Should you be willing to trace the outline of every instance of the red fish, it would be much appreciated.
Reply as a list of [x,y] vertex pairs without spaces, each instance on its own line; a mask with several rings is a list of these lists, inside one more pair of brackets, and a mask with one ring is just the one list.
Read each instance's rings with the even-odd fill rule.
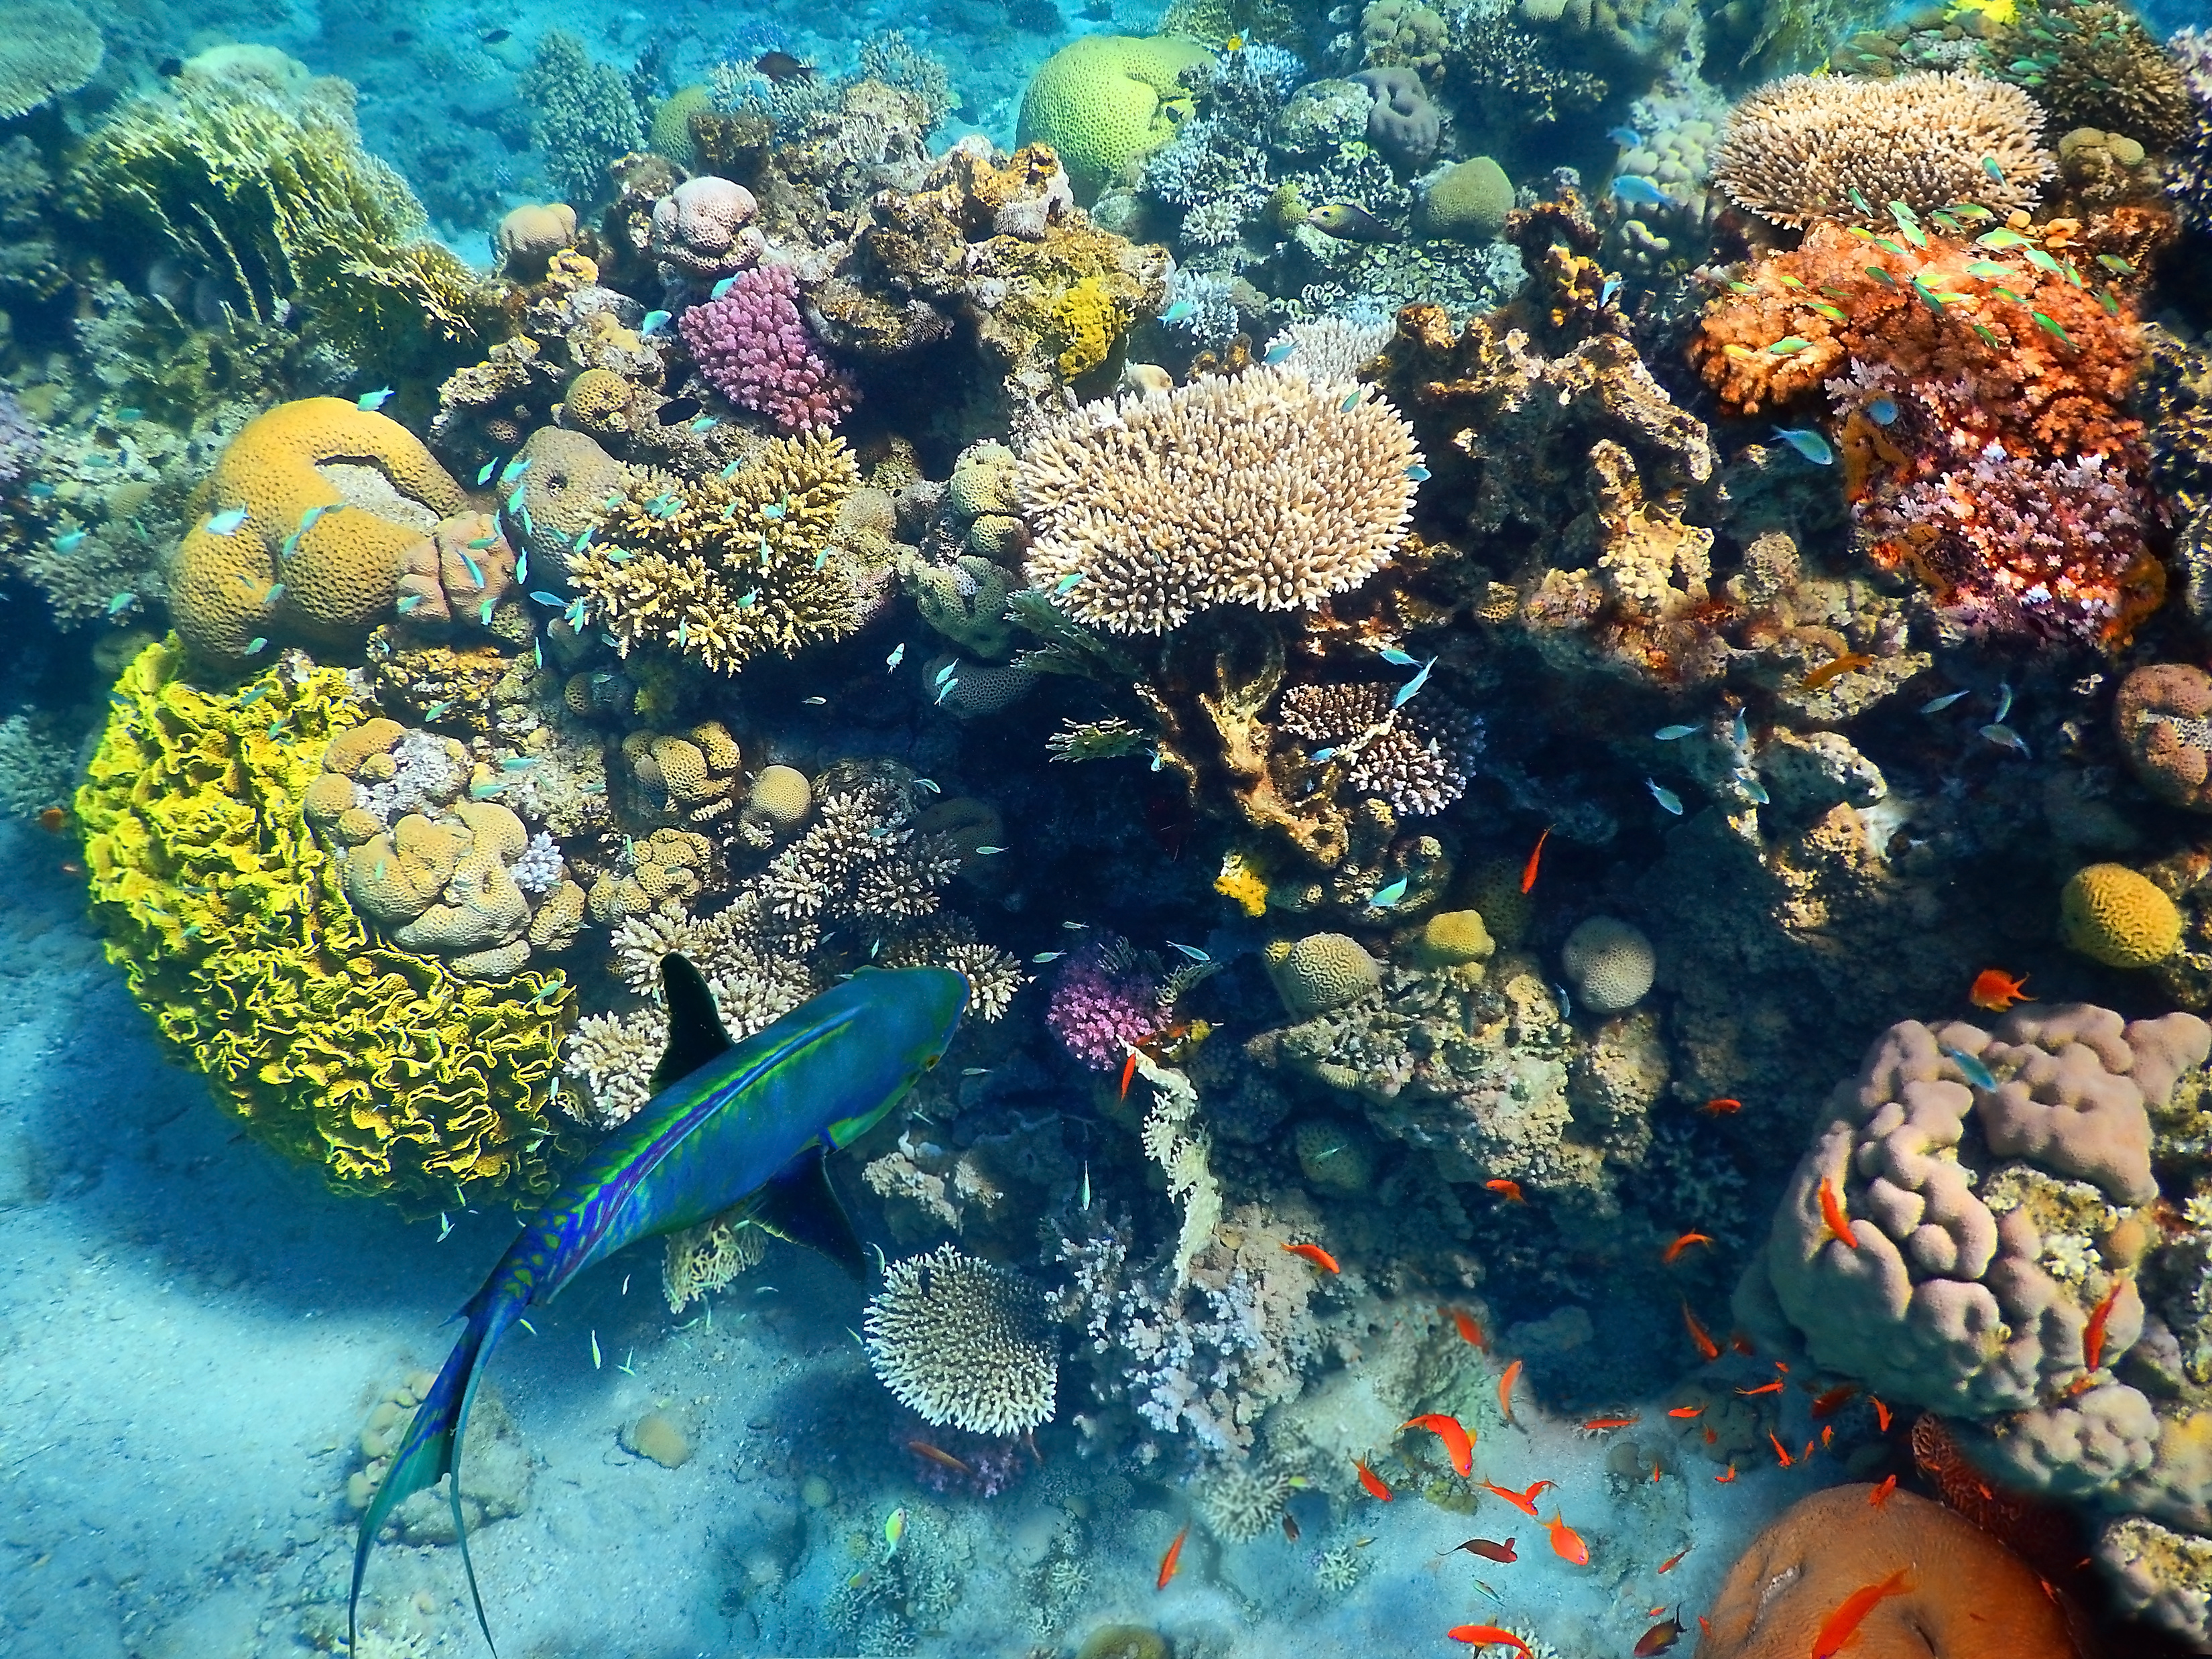
[[1178,1571],[1180,1558],[1189,1528],[1188,1522],[1177,1534],[1168,1548],[1162,1560],[1158,1577],[1156,1589],[1164,1590]]
[[1713,1477],[1716,1483],[1727,1484],[1734,1482],[1737,1477],[1735,1466],[1732,1462],[1728,1465],[1725,1474]]
[[1742,1103],[1738,1099],[1731,1097],[1715,1097],[1708,1100],[1701,1109],[1711,1115],[1732,1115],[1742,1109]]
[[924,1441],[914,1439],[906,1442],[906,1449],[910,1452],[966,1476],[972,1476],[975,1472],[971,1466],[960,1458]]
[[1768,1437],[1777,1453],[1780,1467],[1787,1468],[1793,1466],[1796,1461],[1791,1456],[1776,1435],[1770,1430]]
[[1825,1178],[1819,1183],[1818,1198],[1823,1221],[1831,1237],[1854,1250],[1860,1248],[1851,1230],[1851,1224],[1832,1182]]
[[1969,994],[1969,1000],[1975,1007],[1998,1012],[2007,1012],[2014,1002],[2037,1000],[2024,992],[2026,975],[2015,979],[1999,969],[1992,968],[1982,970],[1973,981]]
[[1637,1414],[1605,1418],[1600,1418],[1586,1420],[1580,1426],[1582,1431],[1594,1433],[1608,1431],[1636,1425],[1641,1419]]
[[1540,835],[1526,863],[1522,877],[1521,891],[1525,895],[1532,890],[1538,878],[1540,856],[1551,827],[1547,826]]
[[1810,1405],[1810,1415],[1816,1420],[1832,1417],[1858,1393],[1858,1384],[1845,1382],[1826,1391],[1817,1397]]
[[1385,1481],[1373,1472],[1361,1459],[1355,1457],[1354,1461],[1360,1484],[1370,1495],[1381,1501],[1392,1501],[1394,1497],[1392,1490]]
[[1516,1539],[1510,1538],[1502,1545],[1486,1539],[1474,1537],[1439,1553],[1444,1555],[1462,1551],[1479,1555],[1495,1562],[1510,1564],[1518,1561],[1515,1547]]
[[1702,1358],[1708,1363],[1719,1359],[1721,1350],[1684,1301],[1681,1305],[1685,1324]]
[[1305,1243],[1295,1244],[1284,1243],[1281,1247],[1285,1251],[1299,1256],[1330,1273],[1339,1273],[1340,1269],[1337,1261],[1326,1249],[1316,1243]]
[[1695,1547],[1693,1544],[1686,1547],[1680,1551],[1668,1558],[1658,1565],[1656,1571],[1662,1574],[1670,1571]]
[[1869,1500],[1870,1505],[1878,1508],[1883,1507],[1897,1485],[1897,1476],[1893,1473],[1870,1492]]
[[1562,1515],[1556,1510],[1553,1520],[1546,1524],[1549,1531],[1552,1547],[1559,1557],[1576,1565],[1588,1565],[1589,1557],[1587,1545],[1574,1530],[1565,1523]]
[[1735,1391],[1742,1396],[1753,1396],[1780,1392],[1784,1385],[1778,1380],[1749,1389],[1739,1389]]
[[1510,1631],[1489,1625],[1468,1625],[1451,1628],[1447,1633],[1449,1639],[1474,1645],[1504,1645],[1515,1649],[1526,1659],[1534,1659],[1524,1640]]
[[2083,1345],[2085,1371],[2093,1372],[2099,1369],[2106,1340],[2108,1322],[2118,1297],[2126,1282],[2124,1277],[2116,1276],[2106,1293],[2092,1310],[2084,1330]]
[[1698,1406],[1672,1407],[1668,1413],[1670,1418],[1681,1419],[1694,1419],[1702,1414],[1705,1407]]
[[1635,1659],[1651,1659],[1672,1648],[1683,1634],[1685,1627],[1679,1620],[1679,1610],[1675,1615],[1654,1626],[1639,1638],[1632,1650]]
[[1448,1310],[1459,1335],[1464,1340],[1480,1351],[1486,1351],[1487,1344],[1480,1328],[1468,1310],[1455,1308]]
[[1417,1417],[1401,1425],[1401,1432],[1408,1428],[1421,1428],[1434,1433],[1443,1444],[1456,1474],[1463,1478],[1471,1477],[1473,1437],[1455,1417],[1437,1413]]
[[1869,1395],[1869,1401],[1876,1413],[1879,1431],[1887,1433],[1892,1419],[1892,1411],[1876,1397]]
[[1525,1199],[1518,1182],[1510,1179],[1501,1178],[1486,1181],[1483,1184],[1487,1189],[1499,1194],[1508,1202],[1518,1204],[1525,1203]]
[[1506,1368],[1498,1381],[1498,1396],[1503,1414],[1509,1421],[1512,1421],[1511,1394],[1515,1384],[1522,1372],[1523,1362],[1516,1358]]
[[1120,1078],[1120,1097],[1126,1100],[1139,1058],[1139,1051],[1133,1046],[1126,1060]]
[[1900,1568],[1886,1579],[1856,1590],[1841,1603],[1820,1627],[1812,1647],[1811,1659],[1830,1659],[1841,1650],[1861,1624],[1880,1602],[1890,1597],[1908,1593],[1910,1568]]
[[1691,1246],[1701,1244],[1711,1247],[1714,1242],[1710,1236],[1692,1231],[1680,1235],[1667,1246],[1662,1255],[1662,1263],[1671,1265]]
[[1486,1490],[1534,1518],[1538,1515],[1534,1500],[1539,1492],[1555,1487],[1556,1483],[1549,1480],[1540,1480],[1533,1484],[1522,1493],[1486,1481],[1478,1483]]

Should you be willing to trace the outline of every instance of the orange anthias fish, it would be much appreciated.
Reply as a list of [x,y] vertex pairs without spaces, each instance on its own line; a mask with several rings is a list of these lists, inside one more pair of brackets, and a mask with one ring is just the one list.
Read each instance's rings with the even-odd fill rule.
[[1305,1243],[1294,1244],[1285,1243],[1280,1247],[1285,1251],[1303,1258],[1316,1266],[1330,1273],[1338,1273],[1341,1271],[1337,1261],[1326,1249],[1316,1243]]
[[1527,1659],[1533,1659],[1530,1650],[1522,1638],[1510,1631],[1487,1625],[1468,1625],[1451,1628],[1447,1633],[1449,1639],[1474,1645],[1504,1645],[1515,1649]]
[[1500,1376],[1498,1383],[1498,1396],[1503,1414],[1510,1421],[1513,1420],[1511,1395],[1515,1385],[1522,1370],[1523,1362],[1518,1358],[1510,1362]]
[[1692,1231],[1680,1235],[1667,1246],[1662,1255],[1662,1262],[1671,1266],[1686,1249],[1694,1245],[1701,1244],[1710,1247],[1715,1243],[1710,1236]]
[[1738,1478],[1734,1463],[1730,1462],[1727,1467],[1725,1473],[1714,1477],[1715,1483],[1726,1484],[1734,1482]]
[[1715,1097],[1709,1100],[1701,1109],[1711,1115],[1732,1115],[1742,1109],[1742,1103],[1738,1099],[1731,1097]]
[[1594,1433],[1610,1431],[1635,1425],[1641,1421],[1638,1415],[1596,1418],[1584,1421],[1580,1426],[1581,1431]]
[[1812,1403],[1809,1408],[1811,1417],[1816,1420],[1824,1419],[1836,1413],[1858,1393],[1858,1384],[1845,1382],[1822,1393]]
[[969,1464],[960,1458],[922,1440],[914,1439],[906,1442],[906,1449],[910,1452],[964,1475],[972,1476],[975,1471]]
[[1892,1411],[1877,1397],[1869,1395],[1869,1401],[1876,1413],[1879,1431],[1887,1434],[1892,1420]]
[[1805,673],[1801,683],[1801,689],[1807,691],[1817,691],[1846,672],[1862,671],[1874,665],[1875,659],[1870,655],[1860,653],[1846,652]]
[[1997,969],[1983,969],[1974,980],[1969,993],[1969,1000],[1976,1007],[1992,1012],[2001,1012],[2008,1011],[2014,1001],[2037,1000],[2024,991],[2026,975],[2015,978]]
[[1812,1647],[1811,1659],[1831,1659],[1842,1650],[1856,1629],[1880,1602],[1890,1597],[1908,1593],[1910,1568],[1901,1568],[1883,1581],[1863,1587],[1846,1598],[1821,1626]]
[[1467,1310],[1454,1308],[1447,1310],[1461,1339],[1481,1351],[1486,1351],[1487,1344],[1480,1328]]
[[1394,1497],[1392,1490],[1385,1481],[1373,1472],[1361,1459],[1355,1457],[1354,1461],[1360,1484],[1370,1495],[1381,1501],[1392,1501]]
[[1671,1408],[1668,1413],[1670,1418],[1681,1419],[1694,1419],[1702,1414],[1705,1408],[1701,1406],[1687,1406]]
[[2084,1370],[2093,1373],[2099,1369],[2106,1340],[2108,1323],[2117,1301],[2126,1282],[2125,1278],[2116,1276],[2110,1288],[2089,1315],[2083,1335]]
[[1554,1486],[1557,1483],[1548,1480],[1540,1480],[1533,1484],[1522,1493],[1486,1481],[1478,1483],[1494,1495],[1534,1518],[1538,1515],[1534,1500],[1538,1494]]
[[1796,1461],[1791,1456],[1776,1435],[1770,1430],[1768,1437],[1777,1453],[1780,1467],[1786,1468],[1793,1466]]
[[1656,1569],[1657,1573],[1663,1574],[1671,1571],[1695,1547],[1694,1544],[1686,1546],[1681,1550],[1661,1563]]
[[1540,857],[1551,828],[1547,826],[1540,835],[1525,865],[1522,878],[1521,891],[1525,895],[1532,890],[1538,878]]
[[1870,1492],[1869,1500],[1869,1504],[1877,1508],[1882,1507],[1897,1486],[1897,1476],[1893,1473]]
[[1552,1547],[1559,1557],[1576,1565],[1587,1565],[1589,1559],[1588,1547],[1579,1535],[1564,1522],[1563,1516],[1556,1510],[1553,1521],[1545,1523],[1549,1531]]
[[1439,1553],[1444,1555],[1462,1551],[1502,1564],[1511,1564],[1518,1561],[1515,1547],[1516,1539],[1510,1538],[1502,1545],[1486,1539],[1474,1537]]
[[1455,1473],[1463,1478],[1471,1477],[1473,1437],[1455,1417],[1437,1413],[1417,1417],[1401,1425],[1401,1431],[1412,1428],[1421,1428],[1434,1433],[1443,1444]]
[[1519,1204],[1526,1201],[1518,1182],[1511,1179],[1499,1178],[1487,1181],[1483,1183],[1486,1188],[1498,1194],[1508,1202]]
[[1682,1304],[1682,1313],[1686,1326],[1702,1358],[1708,1363],[1719,1359],[1721,1352],[1719,1346],[1697,1319],[1685,1301]]
[[1851,1229],[1851,1223],[1831,1181],[1824,1178],[1819,1184],[1818,1200],[1824,1224],[1832,1237],[1854,1250],[1860,1247]]
[[1120,1097],[1126,1100],[1137,1067],[1139,1057],[1139,1050],[1133,1047],[1127,1059],[1120,1078]]
[[1164,1556],[1158,1572],[1156,1589],[1164,1590],[1178,1571],[1180,1558],[1189,1528],[1188,1522],[1178,1533]]
[[1778,1380],[1750,1389],[1739,1389],[1735,1390],[1738,1395],[1747,1397],[1780,1392],[1785,1385]]

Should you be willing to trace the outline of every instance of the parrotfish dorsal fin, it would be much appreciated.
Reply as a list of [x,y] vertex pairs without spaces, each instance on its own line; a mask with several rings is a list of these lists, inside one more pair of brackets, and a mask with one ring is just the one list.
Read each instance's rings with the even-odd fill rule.
[[669,1033],[664,1054],[652,1077],[651,1086],[655,1095],[695,1072],[734,1046],[721,1024],[711,993],[697,969],[683,955],[672,952],[661,959],[661,978],[669,1018]]
[[777,1237],[817,1250],[842,1267],[854,1279],[864,1282],[868,1258],[826,1174],[825,1149],[817,1143],[805,1150],[763,1187],[755,1199],[750,1219]]

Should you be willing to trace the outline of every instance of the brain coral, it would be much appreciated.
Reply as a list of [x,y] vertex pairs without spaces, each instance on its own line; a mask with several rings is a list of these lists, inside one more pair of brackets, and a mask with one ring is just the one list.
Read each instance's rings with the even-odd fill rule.
[[2212,812],[2212,676],[2189,664],[2161,663],[2140,665],[2128,675],[2114,703],[2114,731],[2135,775],[2160,799],[2195,811]]
[[422,1212],[452,1206],[457,1187],[524,1200],[551,1189],[555,1146],[545,1112],[571,997],[557,980],[529,976],[500,985],[459,981],[433,959],[375,945],[339,896],[335,870],[308,831],[301,810],[327,744],[361,719],[337,671],[270,672],[233,696],[204,694],[182,679],[186,654],[173,642],[148,647],[115,685],[107,728],[76,799],[95,913],[134,996],[255,1137],[313,1166],[343,1190],[386,1192]]
[[1120,633],[1164,633],[1212,605],[1237,603],[1268,611],[1310,608],[1364,581],[1388,562],[1408,524],[1419,457],[1410,427],[1379,397],[1351,401],[1283,368],[1261,368],[1235,377],[1212,377],[1158,397],[1140,394],[1092,404],[1039,434],[1022,456],[1017,492],[1035,537],[1024,573],[1082,621]]
[[[1792,76],[1754,92],[1736,106],[1712,163],[1713,181],[1739,205],[1782,226],[1801,227],[1817,218],[1887,225],[1891,200],[1925,215],[1960,202],[1977,202],[2004,214],[2033,207],[2054,165],[2039,146],[2044,113],[2024,90],[1975,76],[1924,71],[1879,81],[1835,76]],[[1984,158],[1994,162],[2001,179],[1986,170]],[[1853,190],[1868,205],[1863,211],[1851,198]]]
[[1042,143],[1052,145],[1085,203],[1122,174],[1129,164],[1164,145],[1194,110],[1192,94],[1177,81],[1182,70],[1211,62],[1211,53],[1196,40],[1097,34],[1081,36],[1041,64],[1024,95],[1018,122],[1017,146]]
[[1420,201],[1426,234],[1474,242],[1489,242],[1500,233],[1515,202],[1514,185],[1501,167],[1489,156],[1479,156],[1454,164],[1433,181]]
[[2179,908],[2167,894],[2139,872],[2124,866],[2103,862],[2078,870],[2062,890],[2060,933],[2066,944],[2083,954],[2115,968],[2140,968],[2169,957],[2179,944],[2182,923]]
[[1612,917],[1593,916],[1584,921],[1570,934],[1562,949],[1563,970],[1581,993],[1583,1003],[1594,1011],[1612,1014],[1634,1006],[1650,991],[1656,972],[1656,959],[1650,939],[1633,925]]
[[1273,978],[1286,1009],[1298,1019],[1345,1006],[1379,988],[1382,980],[1378,965],[1357,940],[1341,933],[1324,933],[1308,936],[1268,954]]
[[191,648],[214,660],[236,665],[252,655],[255,639],[351,647],[392,611],[404,555],[440,521],[465,506],[460,489],[411,433],[388,418],[336,398],[312,398],[280,404],[250,421],[231,441],[195,499],[200,515],[177,550],[168,583],[178,632]]
[[865,1343],[873,1369],[895,1397],[932,1425],[951,1424],[971,1433],[1018,1436],[1048,1420],[1054,1413],[1058,1364],[1040,1296],[1023,1275],[962,1253],[949,1242],[931,1253],[893,1263],[864,1316]]

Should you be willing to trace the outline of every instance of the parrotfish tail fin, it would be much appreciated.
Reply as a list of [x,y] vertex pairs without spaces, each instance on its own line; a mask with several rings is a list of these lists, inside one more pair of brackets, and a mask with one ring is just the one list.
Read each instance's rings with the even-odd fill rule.
[[459,1472],[465,1424],[484,1361],[500,1335],[521,1311],[525,1299],[500,1293],[495,1281],[482,1288],[462,1311],[467,1321],[465,1331],[418,1408],[404,1439],[362,1520],[356,1539],[349,1601],[349,1652],[357,1652],[356,1607],[368,1558],[380,1528],[400,1503],[448,1474],[455,1529],[475,1609],[488,1645],[493,1643],[469,1554],[461,1508]]

